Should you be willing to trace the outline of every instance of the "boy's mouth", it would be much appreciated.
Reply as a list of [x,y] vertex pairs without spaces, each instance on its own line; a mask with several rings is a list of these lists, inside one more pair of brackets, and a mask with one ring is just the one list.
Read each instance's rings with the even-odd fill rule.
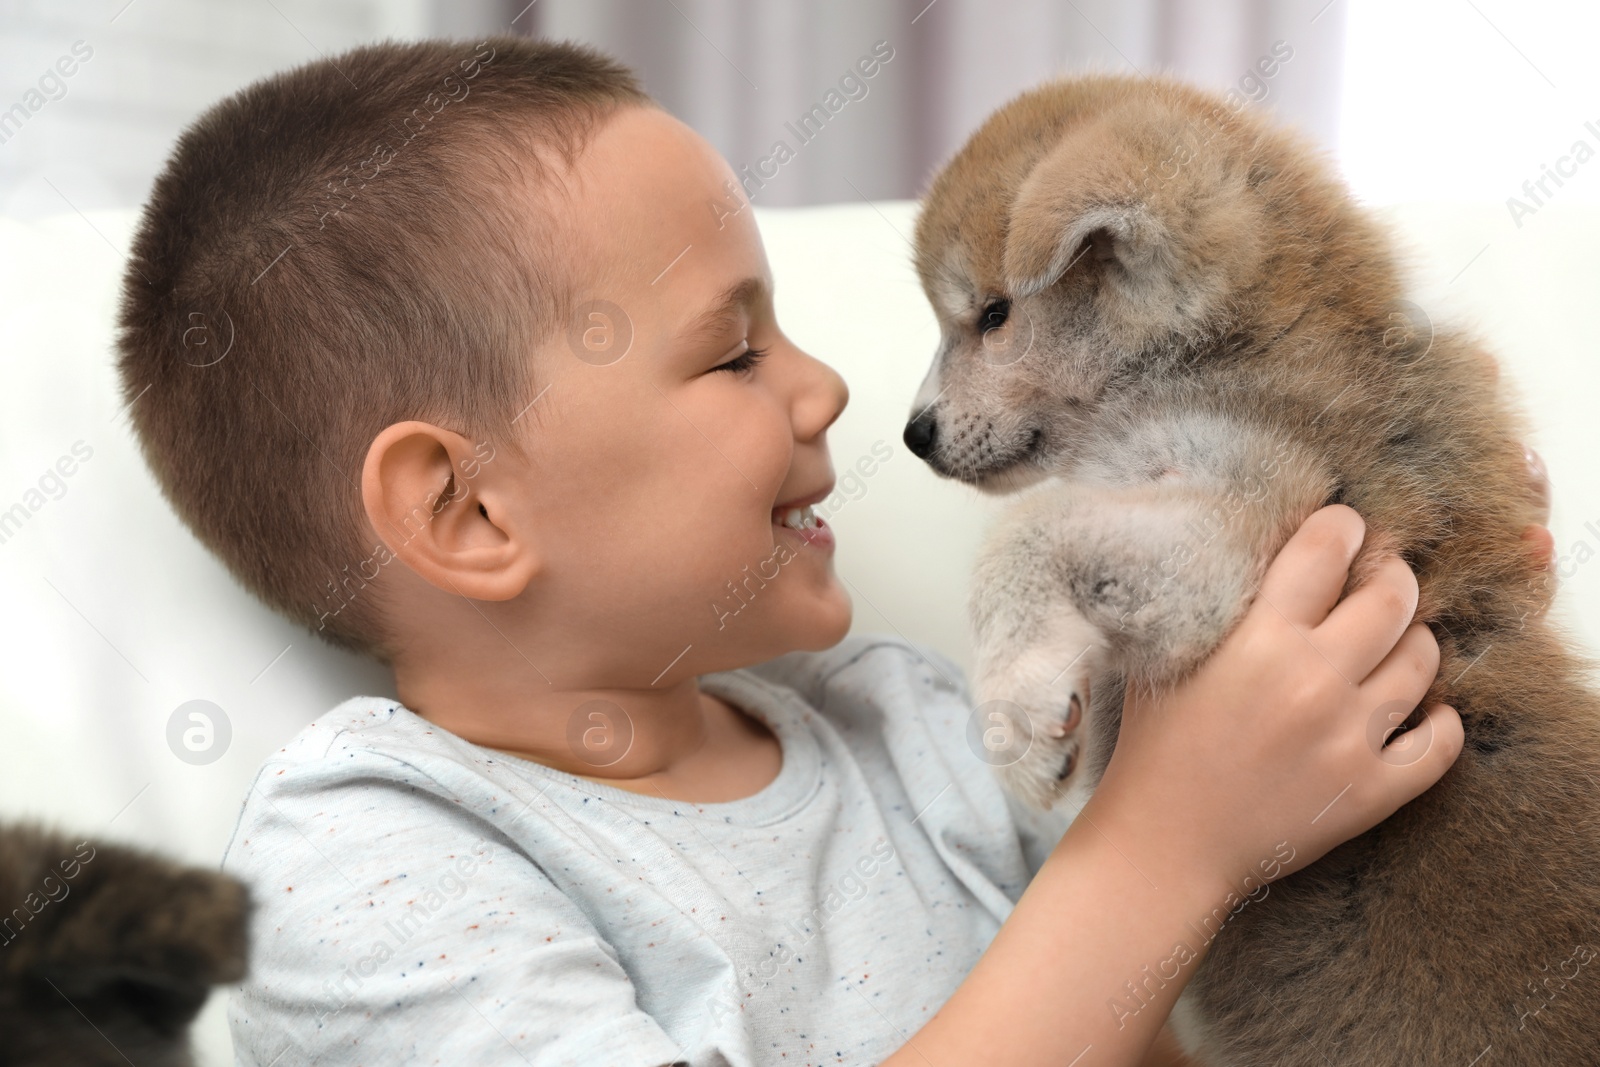
[[813,507],[808,504],[802,507],[782,507],[773,509],[772,520],[774,526],[791,532],[809,546],[819,549],[830,549],[834,547],[835,541],[831,528],[816,513]]
[[774,508],[772,514],[774,523],[799,531],[818,528],[822,521],[815,511],[812,505],[808,504],[802,507],[784,507]]
[[771,520],[774,526],[790,531],[808,545],[821,549],[832,548],[834,544],[834,537],[831,529],[817,513],[813,505],[826,497],[831,488],[831,484],[818,492],[787,503],[781,503],[772,509]]

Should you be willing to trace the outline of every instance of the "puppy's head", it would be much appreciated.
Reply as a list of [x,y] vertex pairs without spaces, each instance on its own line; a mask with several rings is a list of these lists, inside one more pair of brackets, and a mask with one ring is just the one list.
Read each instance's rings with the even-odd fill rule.
[[906,445],[941,474],[995,493],[1020,488],[1066,466],[1098,408],[1120,391],[1186,364],[1205,344],[1234,330],[1252,302],[1242,300],[1267,255],[1269,205],[1260,188],[1286,161],[1270,130],[1214,97],[1172,80],[1097,75],[1055,82],[1024,94],[990,117],[931,184],[916,225],[916,266],[941,328],[941,342],[905,430]]

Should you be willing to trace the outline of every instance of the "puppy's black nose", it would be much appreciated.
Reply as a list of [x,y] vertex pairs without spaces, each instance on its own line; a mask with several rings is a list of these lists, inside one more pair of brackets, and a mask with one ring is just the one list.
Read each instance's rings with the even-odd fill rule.
[[937,434],[937,422],[931,412],[926,410],[907,424],[903,435],[903,439],[908,449],[919,458],[926,459],[933,449]]

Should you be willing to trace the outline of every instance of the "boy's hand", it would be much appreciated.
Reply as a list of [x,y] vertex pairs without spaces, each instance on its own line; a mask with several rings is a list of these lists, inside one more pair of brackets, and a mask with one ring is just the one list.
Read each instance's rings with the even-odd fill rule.
[[1447,705],[1431,706],[1422,725],[1380,748],[1384,731],[1421,700],[1438,670],[1438,645],[1426,625],[1410,623],[1419,596],[1416,578],[1406,563],[1391,555],[1366,583],[1338,602],[1352,560],[1364,537],[1365,524],[1352,508],[1333,504],[1311,515],[1270,565],[1250,610],[1212,656],[1174,690],[1157,694],[1128,693],[1116,751],[1084,812],[1143,874],[1159,886],[1190,886],[1215,902],[1306,866],[1338,844],[1371,828],[1433,784],[1458,756],[1464,735],[1458,714]]

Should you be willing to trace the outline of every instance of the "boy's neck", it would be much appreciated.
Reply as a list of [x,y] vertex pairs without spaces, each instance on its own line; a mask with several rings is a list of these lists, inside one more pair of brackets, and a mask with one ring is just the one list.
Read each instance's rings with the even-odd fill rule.
[[[782,763],[781,744],[764,722],[700,688],[697,678],[689,678],[669,688],[647,690],[557,691],[547,684],[499,673],[500,684],[485,677],[441,676],[430,672],[419,678],[395,664],[395,684],[402,703],[419,716],[476,745],[514,755],[596,783],[631,792],[694,803],[722,803],[754,795],[776,778]],[[620,756],[606,750],[617,743],[625,749]]]
[[708,744],[667,773],[635,779],[618,779],[585,774],[576,775],[594,783],[652,796],[694,803],[722,803],[746,798],[760,792],[777,777],[783,760],[780,742],[762,721],[717,697],[701,692],[707,708]]

